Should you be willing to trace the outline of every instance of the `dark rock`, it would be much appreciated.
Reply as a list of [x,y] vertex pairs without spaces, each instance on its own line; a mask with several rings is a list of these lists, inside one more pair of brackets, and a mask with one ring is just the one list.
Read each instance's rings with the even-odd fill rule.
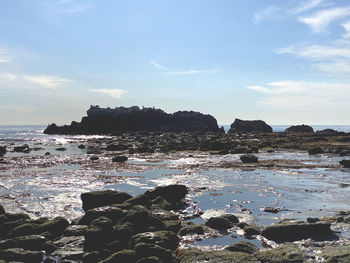
[[88,117],[83,117],[80,123],[76,122],[72,122],[71,125],[66,125],[59,127],[55,124],[52,124],[47,127],[44,132],[46,134],[109,134],[119,132],[148,131],[179,132],[185,131],[214,132],[219,133],[223,131],[218,127],[216,119],[209,115],[205,115],[198,112],[188,111],[180,111],[172,114],[168,114],[159,109],[149,108],[141,108],[134,106],[129,108],[121,107],[113,109],[108,108],[104,109],[97,106],[92,106],[87,112]]
[[146,232],[137,234],[131,237],[129,245],[134,248],[137,244],[142,243],[156,245],[161,247],[164,248],[172,250],[172,251],[176,249],[178,245],[180,240],[177,235],[170,231],[157,231],[153,232]]
[[308,223],[315,223],[320,221],[320,219],[318,218],[314,218],[308,217],[307,220]]
[[152,231],[155,230],[160,230],[165,229],[165,226],[163,222],[158,218],[154,216],[147,210],[142,207],[138,206],[135,206],[131,209],[130,209],[126,216],[123,218],[123,222],[128,222],[133,224],[136,228],[138,232],[142,232],[149,231],[152,226]]
[[307,125],[302,124],[304,125],[300,125],[292,126],[286,129],[285,132],[300,133],[314,133],[314,131],[312,127]]
[[135,234],[134,225],[129,222],[122,224],[118,224],[114,226],[113,233],[112,232],[113,239],[123,243],[125,246],[125,242],[126,244],[132,235],[133,236]]
[[254,155],[250,154],[246,154],[241,156],[240,155],[240,160],[244,163],[257,163],[258,161],[258,157]]
[[230,133],[241,132],[245,133],[252,132],[261,132],[270,133],[273,131],[271,126],[270,126],[263,121],[261,120],[241,120],[236,118],[234,122],[232,123],[229,131],[227,132]]
[[255,253],[256,258],[262,263],[282,263],[280,262],[287,263],[302,263],[307,262],[307,258],[306,257],[298,247],[297,245],[291,243],[287,243],[276,248]]
[[28,236],[25,236],[17,237],[14,239],[18,244],[20,246],[17,246],[26,250],[32,250],[39,251],[44,250],[44,245],[47,241],[48,240],[44,237],[39,235],[32,235]]
[[136,262],[136,253],[134,250],[126,249],[113,254],[107,258],[99,262],[102,263],[115,263],[119,262],[132,263]]
[[161,247],[157,245],[141,243],[138,243],[135,247],[136,255],[137,259],[148,258],[146,257],[154,256],[158,257],[162,262],[172,262],[173,260],[172,251],[168,249]]
[[277,213],[283,210],[284,209],[282,209],[279,207],[272,207],[268,206],[266,207],[262,207],[261,210],[265,212],[272,213]]
[[65,230],[69,225],[69,223],[66,218],[61,217],[57,217],[55,218],[47,221],[39,225],[39,233],[48,232],[54,237],[58,237],[58,236],[62,235]]
[[39,251],[32,251],[26,250],[19,248],[11,248],[4,250],[0,250],[0,258],[9,262],[14,261],[28,263],[41,263],[43,258],[43,252]]
[[94,220],[102,216],[110,219],[115,223],[119,220],[121,219],[123,212],[119,207],[113,206],[102,206],[104,207],[99,207],[88,210],[83,217],[79,220],[78,224],[83,225],[88,225]]
[[[65,236],[83,236],[85,232],[85,230],[89,227],[86,225],[69,225],[65,230],[63,234]],[[97,217],[93,219],[89,222],[89,223],[95,219],[97,218]]]
[[124,145],[120,144],[109,144],[108,146],[107,144],[106,150],[109,151],[123,151],[128,149],[128,147]]
[[155,256],[150,256],[152,257],[148,257],[140,259],[137,261],[135,262],[138,263],[165,263],[159,259],[159,258]]
[[92,156],[91,155],[90,160],[94,161],[99,160],[99,157],[97,156]]
[[334,238],[334,233],[330,228],[330,224],[326,223],[319,223],[311,224],[300,222],[287,222],[285,223],[279,223],[271,225],[267,227],[263,230],[261,234],[268,239],[272,240],[276,242],[280,242],[295,241],[303,239],[310,238],[317,240],[322,240]]
[[209,227],[214,229],[221,230],[225,230],[229,228],[233,227],[232,221],[231,223],[230,220],[226,218],[220,217],[211,217],[213,218],[209,218],[205,224]]
[[330,245],[323,248],[322,248],[320,256],[322,257],[324,263],[345,263],[350,262],[350,247],[349,245],[341,246],[330,246]]
[[132,196],[126,193],[122,192],[118,192],[111,190],[107,190],[103,191],[98,191],[85,193],[81,194],[81,198],[83,203],[83,207],[84,211],[86,211],[93,208],[107,206],[109,205],[122,203],[128,199],[132,198]]
[[146,192],[145,195],[149,197],[152,200],[159,196],[163,197],[164,199],[172,205],[175,205],[179,203],[187,195],[188,191],[187,187],[184,185],[170,185],[166,186],[161,186],[157,187],[152,190]]
[[128,159],[128,157],[124,156],[116,156],[112,158],[112,162],[126,162]]
[[308,154],[311,155],[320,154],[324,153],[324,151],[321,147],[317,146],[318,147],[315,147],[308,149]]
[[77,147],[80,149],[85,149],[86,147],[86,146],[82,144]]
[[260,250],[253,244],[245,241],[240,241],[242,242],[238,242],[232,245],[227,246],[225,249],[230,251],[233,252],[240,252],[245,253],[252,254]]
[[99,262],[100,258],[100,253],[97,251],[91,251],[93,252],[84,253],[82,260],[83,263],[94,263]]
[[340,164],[346,168],[350,168],[350,160],[343,160],[338,163]]
[[5,210],[3,206],[1,204],[0,207],[0,215],[1,215],[5,214]]
[[28,150],[29,148],[30,147],[26,144],[25,144],[21,146],[14,146],[14,151],[17,152],[24,152]]
[[181,228],[179,232],[179,235],[183,236],[187,235],[191,235],[195,234],[202,235],[205,233],[205,228],[207,227],[199,224],[196,224],[192,222],[186,222]]
[[84,250],[86,251],[90,251],[99,250],[99,249],[104,247],[107,243],[109,243],[112,236],[113,228],[113,221],[106,217],[99,217],[93,221],[85,232],[84,236],[85,236]]
[[64,147],[60,147],[55,149],[57,151],[65,151],[68,149]]
[[247,237],[251,237],[252,236],[261,234],[261,230],[259,226],[258,225],[250,224],[251,225],[247,225],[243,227],[244,229],[245,234]]
[[10,248],[18,248],[19,246],[18,242],[13,239],[3,239],[5,240],[0,240],[0,250],[4,250]]
[[0,156],[5,155],[7,151],[5,146],[0,146]]
[[59,258],[61,260],[72,260],[77,261],[82,259],[84,253],[83,249],[84,241],[84,236],[73,236],[69,237],[63,237],[53,243],[59,248],[51,254],[53,255],[51,256]]

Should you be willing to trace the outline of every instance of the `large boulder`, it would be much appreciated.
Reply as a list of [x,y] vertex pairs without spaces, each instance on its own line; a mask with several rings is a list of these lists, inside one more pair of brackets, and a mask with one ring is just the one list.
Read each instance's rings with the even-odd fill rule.
[[83,210],[86,211],[93,208],[107,206],[109,205],[122,203],[128,199],[132,198],[132,196],[124,192],[119,192],[111,190],[106,190],[102,191],[97,191],[85,193],[81,194],[81,197],[83,205]]
[[314,131],[312,127],[307,125],[301,124],[303,125],[300,125],[292,126],[286,129],[285,132],[298,133],[314,133]]
[[261,132],[270,133],[273,131],[272,127],[265,123],[264,121],[260,120],[245,120],[237,119],[237,117],[233,123],[232,123],[229,131],[227,132],[230,133],[241,132],[245,133],[254,132]]
[[5,155],[7,151],[5,146],[0,146],[0,156],[3,155]]
[[293,222],[285,222],[281,223],[277,223],[267,227],[262,231],[261,235],[268,239],[281,243],[284,242],[291,242],[304,239],[311,238],[317,240],[325,240],[329,239],[334,238],[334,233],[330,228],[331,224],[327,223],[315,223]]

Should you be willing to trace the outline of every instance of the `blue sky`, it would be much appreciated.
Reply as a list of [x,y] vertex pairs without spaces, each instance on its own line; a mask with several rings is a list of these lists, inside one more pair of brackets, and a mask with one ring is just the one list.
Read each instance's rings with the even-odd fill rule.
[[0,10],[0,107],[1,113],[0,124],[28,124],[69,123],[73,120],[79,121],[91,104],[105,106],[154,106],[169,112],[180,110],[194,110],[213,115],[220,124],[231,124],[235,118],[248,119],[262,119],[271,124],[350,124],[350,2],[346,0],[251,0],[247,1],[233,0],[150,0],[146,1],[120,0],[12,0],[2,2]]

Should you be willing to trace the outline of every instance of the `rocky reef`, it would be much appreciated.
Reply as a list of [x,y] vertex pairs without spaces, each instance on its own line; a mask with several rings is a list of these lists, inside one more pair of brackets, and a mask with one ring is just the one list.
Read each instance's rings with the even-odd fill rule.
[[261,132],[270,133],[273,131],[272,127],[265,123],[264,121],[260,120],[245,120],[237,119],[237,117],[233,123],[232,123],[229,131],[227,132],[230,133],[241,132],[245,133],[254,132]]
[[307,125],[301,124],[303,125],[298,125],[292,126],[290,127],[285,130],[286,132],[299,133],[314,133],[314,131],[312,127]]
[[93,134],[109,134],[121,132],[150,131],[173,132],[191,131],[202,132],[221,132],[222,130],[218,126],[216,119],[210,115],[205,115],[199,112],[187,111],[179,111],[172,114],[169,114],[159,109],[151,108],[140,108],[136,106],[127,108],[123,107],[118,107],[114,109],[108,108],[101,108],[98,106],[91,106],[87,112],[87,116],[82,118],[81,122],[73,122],[69,125],[59,126],[52,124],[47,127],[44,132],[46,134],[84,134],[88,135]]

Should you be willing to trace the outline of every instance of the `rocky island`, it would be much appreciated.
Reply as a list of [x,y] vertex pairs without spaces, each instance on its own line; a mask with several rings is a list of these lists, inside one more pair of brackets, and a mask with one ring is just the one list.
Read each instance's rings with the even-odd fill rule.
[[83,134],[87,135],[94,134],[110,134],[114,132],[154,131],[169,132],[195,131],[204,132],[223,132],[218,126],[216,119],[210,115],[205,115],[199,112],[187,111],[179,111],[172,114],[169,114],[160,109],[150,108],[140,108],[137,106],[127,108],[125,107],[117,107],[113,109],[109,108],[101,108],[98,106],[91,106],[87,112],[87,116],[82,118],[81,122],[73,122],[69,125],[65,125],[60,127],[55,124],[52,124],[47,127],[44,132],[46,134]]

